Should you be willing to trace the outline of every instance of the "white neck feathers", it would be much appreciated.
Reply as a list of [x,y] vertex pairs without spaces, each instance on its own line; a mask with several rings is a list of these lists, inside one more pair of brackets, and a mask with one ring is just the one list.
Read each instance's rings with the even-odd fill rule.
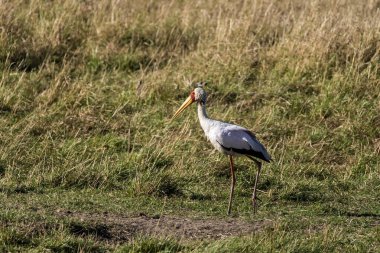
[[209,119],[206,112],[206,107],[204,103],[199,103],[198,101],[198,119],[199,117],[200,124],[206,135],[207,135],[208,132],[212,122],[210,121],[213,121]]

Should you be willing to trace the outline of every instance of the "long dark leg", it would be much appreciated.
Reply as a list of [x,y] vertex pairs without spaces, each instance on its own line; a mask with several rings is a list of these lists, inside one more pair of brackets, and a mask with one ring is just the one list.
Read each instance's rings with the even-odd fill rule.
[[261,169],[261,164],[262,166],[261,162],[260,162],[256,160],[252,159],[256,164],[258,167],[257,173],[256,176],[256,180],[255,180],[253,192],[252,197],[252,201],[254,212],[255,214],[257,211],[257,186],[260,173]]
[[229,155],[230,166],[231,178],[231,184],[229,200],[229,204],[227,214],[230,215],[231,211],[232,200],[233,196],[234,189],[236,181],[234,170],[234,168],[233,159],[231,155]]

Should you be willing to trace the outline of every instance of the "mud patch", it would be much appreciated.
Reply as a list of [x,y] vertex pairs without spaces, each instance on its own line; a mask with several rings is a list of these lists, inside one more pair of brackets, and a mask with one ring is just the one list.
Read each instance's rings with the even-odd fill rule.
[[235,218],[219,219],[212,218],[202,219],[163,215],[164,216],[149,216],[142,213],[134,216],[123,216],[106,213],[88,213],[56,210],[56,215],[72,220],[70,231],[74,234],[82,236],[92,235],[101,240],[110,240],[116,242],[122,242],[129,241],[135,237],[139,236],[168,237],[183,240],[194,240],[219,239],[231,236],[235,236],[244,235],[258,231],[270,224],[270,221],[262,221],[262,220],[250,222],[241,220]]

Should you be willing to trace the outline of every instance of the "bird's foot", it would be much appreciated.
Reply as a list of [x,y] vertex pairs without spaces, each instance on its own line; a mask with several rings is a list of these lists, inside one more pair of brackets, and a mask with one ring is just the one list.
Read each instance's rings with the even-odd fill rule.
[[256,200],[253,200],[253,213],[256,214],[257,212],[257,204]]
[[260,199],[255,196],[252,198],[252,203],[254,215],[255,213],[256,215],[258,207],[258,203],[256,202],[261,201]]

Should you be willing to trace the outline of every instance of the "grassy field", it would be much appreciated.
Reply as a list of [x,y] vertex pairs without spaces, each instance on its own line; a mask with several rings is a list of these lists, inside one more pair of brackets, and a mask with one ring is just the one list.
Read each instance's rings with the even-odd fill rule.
[[[379,252],[380,242],[380,2],[375,0],[293,1],[287,0],[221,1],[75,1],[15,0],[0,3],[0,252],[316,252]],[[228,159],[212,149],[199,125],[194,106],[172,123],[170,118],[189,93],[195,81],[208,81],[208,113],[210,117],[242,125],[253,131],[275,160],[264,166],[259,186],[259,213],[253,216],[250,198],[256,169],[249,159],[237,158],[237,184],[232,217],[226,216],[230,180]]]

